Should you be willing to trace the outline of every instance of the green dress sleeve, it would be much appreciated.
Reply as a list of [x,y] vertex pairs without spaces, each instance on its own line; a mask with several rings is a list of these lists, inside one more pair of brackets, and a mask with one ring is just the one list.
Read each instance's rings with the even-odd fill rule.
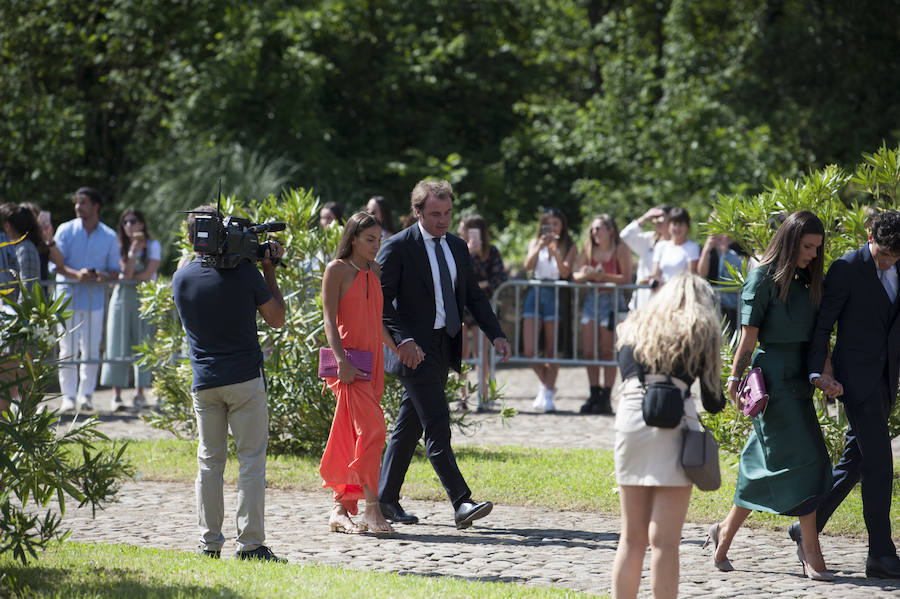
[[757,268],[750,272],[742,288],[741,299],[741,325],[760,328],[765,318],[767,310],[771,302],[774,286],[774,282],[768,271],[768,267],[762,266]]

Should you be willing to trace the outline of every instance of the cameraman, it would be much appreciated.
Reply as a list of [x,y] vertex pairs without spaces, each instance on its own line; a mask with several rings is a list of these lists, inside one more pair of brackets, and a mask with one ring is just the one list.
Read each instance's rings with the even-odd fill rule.
[[[240,467],[236,518],[238,558],[280,561],[264,543],[264,494],[268,420],[262,352],[257,338],[256,311],[272,328],[284,326],[286,306],[276,280],[274,263],[283,256],[283,247],[272,241],[261,263],[263,274],[251,262],[242,262],[234,269],[203,268],[199,255],[175,272],[172,282],[174,300],[189,342],[193,381],[191,388],[199,435],[196,491],[202,537],[202,554],[219,559],[224,539],[221,530],[223,519],[223,475],[227,454],[227,432],[230,425]],[[189,241],[193,244],[196,212],[220,216],[214,206],[197,207],[187,220]]]

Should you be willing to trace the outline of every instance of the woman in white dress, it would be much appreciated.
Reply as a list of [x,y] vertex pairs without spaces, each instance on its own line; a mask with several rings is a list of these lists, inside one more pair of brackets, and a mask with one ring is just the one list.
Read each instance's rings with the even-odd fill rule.
[[612,595],[614,599],[629,599],[637,596],[643,561],[648,545],[651,549],[651,584],[653,598],[676,598],[678,587],[680,537],[691,494],[691,483],[680,464],[682,427],[669,429],[647,426],[642,415],[644,388],[638,376],[642,373],[647,384],[666,374],[684,394],[684,426],[699,429],[698,415],[689,390],[695,379],[699,379],[703,408],[710,412],[719,412],[726,403],[721,387],[720,326],[714,291],[700,276],[685,272],[675,276],[640,310],[631,313],[619,329],[619,364],[622,384],[615,424],[615,469],[619,490],[622,526],[612,573]]

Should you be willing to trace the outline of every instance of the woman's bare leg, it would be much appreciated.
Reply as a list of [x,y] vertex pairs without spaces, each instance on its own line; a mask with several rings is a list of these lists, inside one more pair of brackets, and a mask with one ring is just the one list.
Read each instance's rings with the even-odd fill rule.
[[640,583],[642,566],[649,540],[649,525],[652,513],[653,501],[652,487],[621,485],[619,489],[620,500],[621,530],[612,570],[612,585],[611,592],[613,599],[633,599],[637,596]]
[[715,562],[721,562],[727,559],[727,553],[733,540],[739,529],[750,514],[751,510],[733,505],[725,520],[719,523],[719,543],[714,556]]
[[654,599],[675,599],[678,594],[679,570],[679,549],[683,525],[689,504],[692,487],[685,486],[681,487],[654,487],[653,505],[649,532],[651,552],[651,588]]

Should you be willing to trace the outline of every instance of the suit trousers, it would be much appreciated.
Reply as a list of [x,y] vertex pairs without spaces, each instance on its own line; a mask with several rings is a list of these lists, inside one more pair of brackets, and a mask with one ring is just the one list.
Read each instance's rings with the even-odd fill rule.
[[252,551],[264,543],[265,478],[268,420],[264,378],[260,376],[249,381],[192,392],[199,434],[198,456],[198,473],[195,486],[202,548],[208,550],[220,550],[225,539],[222,533],[224,514],[223,477],[228,451],[227,437],[229,425],[235,441],[239,469],[236,523],[237,534],[236,541],[239,551]]
[[861,494],[863,505],[863,514],[869,538],[869,555],[876,558],[896,554],[896,550],[891,538],[890,510],[892,495],[893,471],[893,459],[887,422],[891,407],[887,381],[882,381],[876,396],[858,404],[845,404],[845,411],[850,425],[846,434],[845,448],[840,460],[833,470],[834,484],[817,509],[817,528],[821,532],[831,515],[857,483],[861,481]]
[[453,341],[444,328],[433,331],[430,347],[424,348],[426,356],[413,375],[398,377],[405,388],[396,422],[384,455],[380,479],[379,500],[384,503],[396,502],[412,457],[419,439],[424,434],[426,453],[455,509],[463,502],[470,499],[471,493],[458,467],[451,445],[450,416],[444,389],[449,372]]

